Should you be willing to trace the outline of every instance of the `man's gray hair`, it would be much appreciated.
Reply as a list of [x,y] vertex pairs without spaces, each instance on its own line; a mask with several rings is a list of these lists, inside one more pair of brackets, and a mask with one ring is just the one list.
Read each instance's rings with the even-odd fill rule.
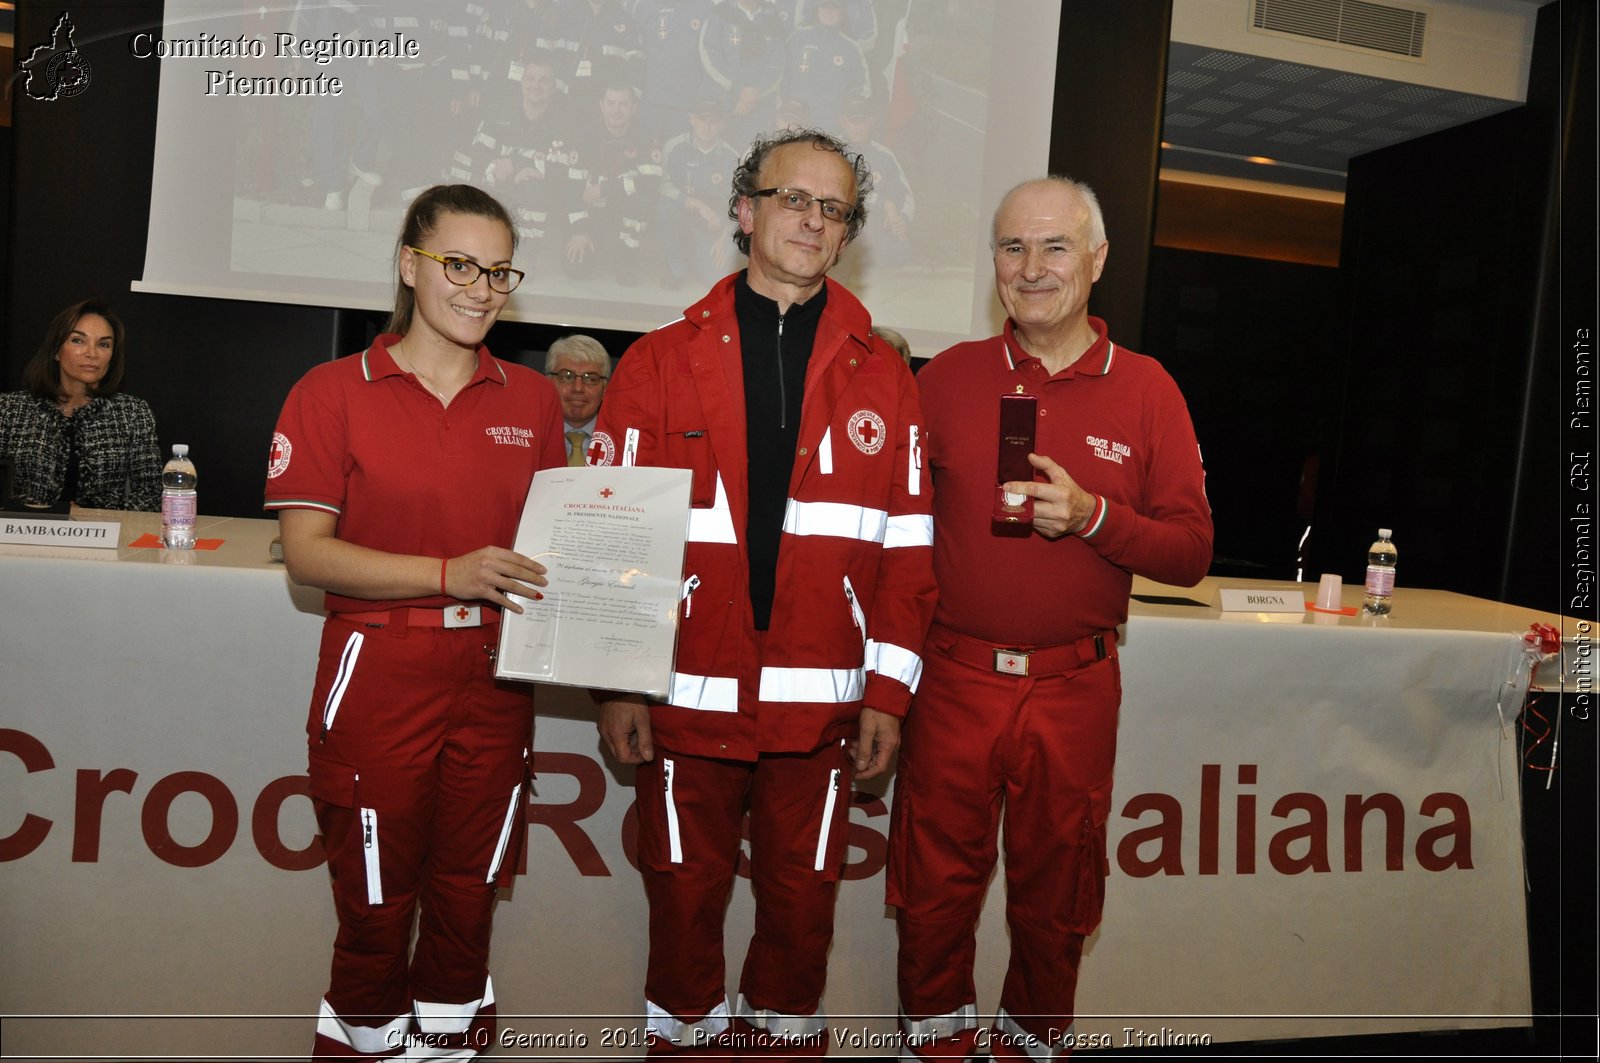
[[[733,175],[728,211],[729,218],[737,222],[740,199],[754,196],[759,189],[760,172],[768,156],[776,149],[794,143],[809,143],[818,150],[830,151],[840,156],[852,170],[856,186],[853,215],[847,226],[846,244],[852,242],[861,231],[867,216],[866,199],[873,190],[874,182],[870,167],[862,154],[850,150],[849,144],[828,133],[817,129],[791,126],[783,130],[757,137],[749,152],[737,166]],[[732,237],[741,254],[749,255],[752,237],[736,225]]]
[[592,337],[584,334],[573,334],[560,338],[551,344],[546,356],[546,373],[554,371],[557,360],[564,355],[570,360],[578,364],[609,375],[611,367],[610,357],[601,343]]
[[1024,187],[1046,182],[1058,183],[1075,191],[1085,203],[1089,216],[1090,250],[1094,249],[1105,243],[1107,239],[1104,218],[1097,196],[1088,184],[1065,175],[1053,175],[1021,182],[1009,189],[997,204],[991,223],[991,250],[995,250],[996,228],[1000,211],[1011,196]]

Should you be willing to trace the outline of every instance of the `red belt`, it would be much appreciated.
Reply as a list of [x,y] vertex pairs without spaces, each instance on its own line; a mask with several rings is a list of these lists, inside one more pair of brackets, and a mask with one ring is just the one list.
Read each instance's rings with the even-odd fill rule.
[[499,610],[491,607],[458,603],[450,606],[428,608],[420,607],[403,607],[387,610],[364,612],[351,612],[336,614],[340,619],[355,623],[372,625],[444,628],[472,628],[497,624],[500,620]]
[[930,643],[963,663],[1004,674],[1033,677],[1067,672],[1115,655],[1116,635],[1115,630],[1089,635],[1069,643],[1042,647],[1010,647],[972,638],[935,623],[930,633]]

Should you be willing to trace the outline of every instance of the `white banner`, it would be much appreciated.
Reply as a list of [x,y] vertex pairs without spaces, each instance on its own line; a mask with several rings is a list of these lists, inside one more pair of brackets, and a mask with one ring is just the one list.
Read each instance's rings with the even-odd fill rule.
[[[1130,621],[1122,651],[1125,697],[1110,846],[1111,872],[1105,921],[1085,952],[1076,1032],[1116,1046],[1526,1024],[1530,1007],[1515,761],[1495,701],[1512,717],[1521,698],[1520,640],[1507,634],[1216,623],[1214,610],[1165,608]],[[11,615],[42,602],[0,639],[5,711],[0,726],[0,874],[0,997],[6,1054],[247,1058],[305,1053],[326,982],[335,920],[306,787],[304,729],[319,627],[320,594],[289,586],[281,569],[119,563],[115,570],[52,558],[0,556],[0,605]],[[647,932],[641,883],[630,862],[634,834],[629,779],[602,756],[585,693],[551,687],[541,692],[527,870],[497,912],[492,963],[505,1058],[552,1059],[637,1055]],[[882,897],[888,806],[881,794],[855,794],[827,1001],[836,1053],[893,1056],[895,931]],[[993,1013],[1006,960],[1002,896],[996,884],[980,928],[979,1010]],[[730,989],[741,964],[754,906],[741,885],[728,915]]]

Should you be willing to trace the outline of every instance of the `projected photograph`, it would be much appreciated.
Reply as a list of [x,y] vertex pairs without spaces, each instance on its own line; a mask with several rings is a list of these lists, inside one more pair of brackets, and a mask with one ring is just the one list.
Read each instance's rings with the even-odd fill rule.
[[[1004,6],[989,0],[532,0],[493,5],[415,0],[218,14],[216,5],[177,0],[167,7],[166,47],[213,53],[164,59],[160,138],[195,152],[159,153],[151,245],[143,286],[149,289],[375,308],[387,305],[393,267],[393,235],[411,198],[433,182],[467,182],[489,190],[511,210],[521,237],[515,264],[529,274],[507,317],[644,331],[671,319],[720,277],[743,266],[728,213],[731,172],[756,135],[793,126],[825,129],[865,156],[874,175],[866,227],[832,274],[861,297],[878,322],[946,342],[988,332],[988,204],[1012,181],[1043,171],[1046,136],[1028,136],[1029,108],[1006,97],[1026,95],[994,61],[1042,13],[1048,20],[1052,67],[1057,2]],[[168,277],[157,216],[164,201],[179,232],[226,229],[212,251],[177,245]],[[163,157],[185,158],[190,172],[162,165]],[[1048,129],[1048,101],[1037,122]]]

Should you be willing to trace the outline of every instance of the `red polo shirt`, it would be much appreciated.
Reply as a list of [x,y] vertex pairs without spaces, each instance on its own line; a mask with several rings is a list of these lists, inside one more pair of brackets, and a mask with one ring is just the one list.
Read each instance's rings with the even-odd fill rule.
[[[386,348],[400,337],[386,333],[366,351],[314,367],[293,388],[280,415],[270,455],[265,504],[267,509],[308,508],[335,514],[339,539],[393,554],[456,557],[487,545],[511,547],[532,476],[538,470],[566,465],[560,402],[551,381],[525,367],[501,362],[480,346],[476,373],[447,406],[395,363]],[[438,595],[402,600],[372,601],[327,593],[326,608],[334,613],[449,604],[453,599]]]

